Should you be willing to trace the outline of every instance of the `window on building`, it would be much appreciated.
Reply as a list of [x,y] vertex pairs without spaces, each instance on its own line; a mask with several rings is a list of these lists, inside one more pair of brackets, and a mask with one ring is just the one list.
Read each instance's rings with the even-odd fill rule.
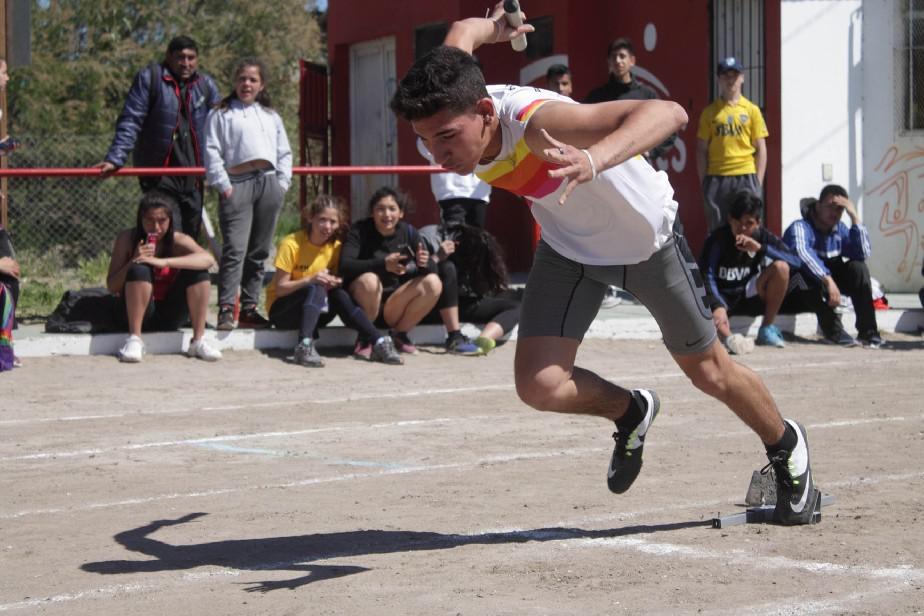
[[898,49],[899,61],[897,65],[901,71],[899,82],[901,83],[902,128],[907,131],[924,131],[924,0],[902,0],[903,8],[903,19],[901,20],[902,34],[898,39],[902,43]]
[[414,50],[415,56],[415,60],[420,58],[434,48],[442,44],[448,31],[448,25],[444,22],[422,26],[415,29],[415,45]]
[[528,58],[533,59],[539,59],[544,58],[553,54],[554,45],[553,28],[553,19],[550,15],[533,19],[528,19],[527,22],[535,28],[535,31],[527,34],[527,48],[525,52]]
[[765,26],[764,22],[765,8],[765,0],[712,0],[712,62],[710,68],[714,96],[718,96],[718,85],[715,68],[720,60],[733,55],[745,65],[745,79],[742,89],[742,95],[765,110]]

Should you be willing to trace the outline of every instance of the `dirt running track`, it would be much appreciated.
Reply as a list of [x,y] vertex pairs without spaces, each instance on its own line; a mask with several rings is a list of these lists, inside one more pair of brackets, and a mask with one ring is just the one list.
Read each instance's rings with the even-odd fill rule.
[[924,611],[924,349],[920,337],[895,337],[893,350],[841,349],[807,342],[790,344],[785,350],[759,348],[745,359],[769,384],[785,413],[807,424],[818,485],[836,498],[819,526],[792,528],[763,525],[710,529],[711,517],[739,510],[751,472],[766,463],[759,443],[732,414],[690,387],[659,343],[590,340],[581,348],[580,363],[629,386],[653,386],[663,399],[662,413],[649,435],[644,472],[628,495],[612,496],[604,486],[613,428],[598,419],[532,412],[519,402],[512,387],[512,344],[481,360],[424,352],[399,368],[334,357],[323,370],[307,370],[257,352],[230,353],[216,366],[174,356],[149,356],[141,366],[121,365],[110,357],[28,359],[26,367],[0,376],[0,612],[79,615],[296,614],[918,614]]

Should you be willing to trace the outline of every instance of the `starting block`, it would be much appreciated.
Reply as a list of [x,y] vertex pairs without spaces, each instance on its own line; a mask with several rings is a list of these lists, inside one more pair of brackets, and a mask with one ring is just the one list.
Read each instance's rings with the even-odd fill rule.
[[[759,471],[754,471],[746,496],[745,503],[748,507],[746,511],[724,516],[717,517],[712,519],[712,527],[718,529],[749,523],[767,523],[772,522],[776,501],[776,488],[775,483],[769,475],[761,475]],[[823,494],[816,488],[810,497],[812,501],[813,513],[810,524],[815,524],[820,521],[822,507],[831,505],[836,501],[832,495]]]

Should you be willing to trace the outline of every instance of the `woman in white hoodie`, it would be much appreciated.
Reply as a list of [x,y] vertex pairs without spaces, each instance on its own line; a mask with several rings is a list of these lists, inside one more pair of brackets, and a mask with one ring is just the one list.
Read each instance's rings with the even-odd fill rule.
[[266,327],[269,323],[257,310],[264,274],[263,264],[269,253],[276,224],[284,199],[284,195],[291,183],[292,153],[281,118],[271,107],[270,98],[265,89],[269,77],[265,66],[257,58],[244,58],[234,71],[234,90],[210,112],[207,122],[206,167],[208,183],[220,192],[219,221],[223,239],[219,273],[219,309],[217,330],[234,329],[234,308],[240,288],[240,312],[238,325],[242,327]]

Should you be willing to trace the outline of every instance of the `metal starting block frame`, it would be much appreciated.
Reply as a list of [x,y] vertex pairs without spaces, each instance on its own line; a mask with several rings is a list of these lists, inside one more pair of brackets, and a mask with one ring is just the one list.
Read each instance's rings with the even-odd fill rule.
[[[767,523],[772,522],[776,501],[776,490],[775,483],[769,475],[761,475],[759,471],[755,471],[752,475],[745,502],[749,507],[743,512],[712,518],[712,527],[719,529],[749,523]],[[812,498],[813,513],[810,524],[817,524],[821,519],[821,508],[835,503],[835,498],[831,495],[823,494],[815,488]]]

